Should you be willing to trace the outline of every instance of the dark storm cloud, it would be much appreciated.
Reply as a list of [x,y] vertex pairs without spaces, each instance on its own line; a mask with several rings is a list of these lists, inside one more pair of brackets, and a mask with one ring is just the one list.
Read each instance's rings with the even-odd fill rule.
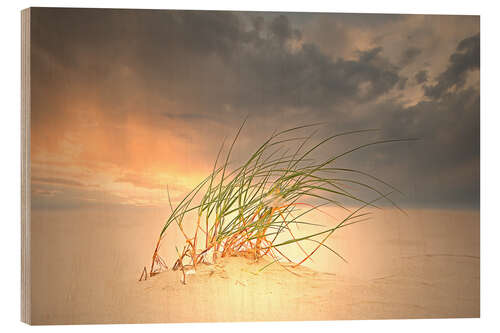
[[449,89],[454,87],[458,89],[463,87],[465,83],[467,73],[471,70],[478,69],[480,65],[480,39],[479,34],[477,34],[461,41],[458,45],[455,53],[450,56],[448,68],[436,78],[437,84],[425,87],[425,92],[428,97],[434,98],[438,98],[445,94]]
[[[407,145],[397,145],[378,149],[373,160],[376,164],[375,170],[386,170],[385,174],[391,174],[393,179],[400,177],[396,182],[403,188],[412,193],[410,200],[429,206],[442,205],[462,205],[466,207],[479,207],[480,141],[480,98],[479,87],[472,87],[458,90],[454,93],[444,93],[444,87],[455,85],[459,88],[463,87],[463,83],[467,71],[478,68],[479,64],[479,36],[473,36],[460,42],[457,47],[457,52],[452,55],[446,70],[438,75],[439,80],[434,91],[442,89],[439,94],[430,94],[428,100],[420,102],[413,106],[406,107],[392,100],[368,106],[366,116],[358,121],[358,127],[368,123],[382,128],[385,136],[399,138],[419,138],[417,142]],[[416,182],[407,177],[402,177],[396,170],[404,166],[408,173],[420,181]],[[427,71],[422,71],[416,74],[416,81],[425,82]],[[413,186],[419,190],[410,191]],[[402,161],[396,163],[398,156]]]
[[415,79],[418,84],[419,84],[427,82],[428,78],[428,72],[426,70],[422,70],[415,74]]
[[402,67],[406,66],[414,61],[416,57],[422,53],[422,50],[418,48],[414,47],[411,47],[407,49],[402,53],[400,61],[400,66],[402,66]]
[[[420,84],[428,82],[428,71],[402,73],[405,66],[417,64],[417,59],[428,50],[410,45],[392,52],[396,55],[389,59],[386,49],[378,44],[356,51],[350,58],[334,57],[325,53],[322,45],[307,39],[299,27],[306,21],[331,17],[325,14],[283,14],[182,11],[35,9],[32,18],[33,30],[33,71],[39,78],[33,99],[44,106],[34,116],[36,120],[49,122],[54,116],[60,104],[52,102],[52,96],[63,96],[78,82],[88,86],[86,93],[104,105],[115,121],[127,120],[127,113],[144,113],[156,124],[170,126],[171,121],[180,119],[192,123],[220,122],[233,129],[247,114],[258,123],[252,127],[254,137],[267,136],[268,120],[280,116],[280,126],[294,125],[299,112],[309,121],[321,120],[332,123],[330,131],[381,127],[383,136],[394,138],[415,137],[421,139],[417,143],[388,147],[354,160],[357,164],[374,167],[374,173],[385,179],[392,179],[405,190],[421,186],[410,198],[409,204],[443,205],[478,204],[479,195],[479,87],[464,88],[468,73],[479,68],[479,35],[475,35],[460,42],[444,70],[435,77],[435,84],[424,86],[426,98],[409,107],[396,98],[387,98],[392,92],[402,93],[409,89],[408,75]],[[330,19],[364,29],[371,29],[406,20],[409,16],[399,15],[333,14]],[[129,99],[141,90],[137,109],[122,107],[122,101]],[[346,31],[331,30],[327,40],[341,42],[351,37],[335,35]],[[133,72],[133,80],[128,80],[124,73]],[[59,66],[64,69],[64,75],[60,75]]]
[[280,15],[271,22],[270,26],[270,30],[275,38],[276,38],[282,43],[292,38],[297,38],[298,40],[301,36],[300,30],[292,29],[289,20],[286,16]]
[[391,23],[400,21],[404,21],[408,16],[403,14],[399,15],[391,14],[365,14],[343,13],[335,13],[331,14],[318,14],[320,15],[329,16],[333,19],[343,23],[351,25],[369,29],[385,25]]
[[313,44],[304,44],[298,51],[292,52],[288,49],[277,44],[272,40],[262,40],[258,39],[249,44],[248,48],[239,53],[233,64],[238,73],[240,81],[234,96],[230,96],[230,102],[237,105],[252,106],[267,106],[322,107],[336,105],[351,99],[363,101],[371,100],[387,92],[398,82],[399,78],[396,68],[384,62],[379,49],[361,52],[357,60],[345,60],[341,59],[334,61],[323,53]]
[[[63,65],[87,72],[82,77],[95,75],[105,76],[119,70],[118,65],[126,65],[139,74],[153,94],[188,101],[191,96],[196,96],[196,101],[205,105],[207,111],[221,110],[221,103],[235,105],[241,108],[267,108],[272,105],[287,106],[316,107],[335,104],[352,99],[365,101],[376,98],[394,87],[399,81],[398,68],[385,61],[380,48],[359,52],[358,59],[350,60],[339,59],[335,61],[321,52],[317,45],[306,43],[294,50],[287,42],[300,39],[300,32],[292,28],[287,17],[282,15],[269,20],[255,19],[251,30],[245,30],[240,16],[229,12],[173,12],[95,11],[55,10],[50,12],[44,11],[44,15],[34,15],[34,24],[47,27],[36,31],[37,47],[44,49]],[[105,88],[99,92],[105,100],[117,93]],[[62,48],[59,41],[72,41]]]
[[[479,141],[480,135],[479,100],[479,91],[474,89],[468,89],[455,94],[448,94],[441,99],[418,103],[414,106],[406,108],[400,105],[390,103],[377,106],[384,109],[384,113],[377,113],[381,118],[372,120],[374,124],[378,123],[388,137],[405,138],[418,138],[418,141],[409,145],[395,145],[390,147],[383,147],[376,152],[385,156],[378,163],[379,168],[386,168],[398,157],[404,157],[406,161],[395,164],[400,167],[406,164],[407,173],[416,179],[402,178],[397,180],[402,188],[409,192],[412,200],[432,206],[450,204],[479,207]],[[392,174],[393,179],[398,177],[395,168]],[[418,190],[412,193],[411,188],[416,186]]]
[[401,77],[399,81],[398,86],[397,86],[399,90],[404,90],[406,86],[408,79],[407,77]]

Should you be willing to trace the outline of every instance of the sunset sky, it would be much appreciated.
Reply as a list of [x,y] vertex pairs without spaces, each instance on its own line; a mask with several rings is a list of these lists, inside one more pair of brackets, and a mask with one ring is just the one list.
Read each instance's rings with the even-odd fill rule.
[[[231,138],[247,115],[248,120],[236,147],[235,159],[244,158],[273,131],[308,123],[324,122],[318,133],[319,137],[349,130],[376,128],[382,130],[374,135],[353,140],[372,140],[380,138],[419,138],[416,142],[379,146],[355,154],[338,163],[374,174],[401,189],[406,195],[395,199],[403,206],[434,208],[479,208],[479,122],[480,94],[479,89],[480,45],[479,16],[386,15],[350,14],[117,10],[35,8],[32,12],[31,76],[32,92],[31,118],[32,208],[71,209],[80,207],[137,206],[165,206],[167,183],[175,202],[210,172],[219,147],[225,138]],[[324,151],[342,151],[356,143],[345,139],[326,147]]]

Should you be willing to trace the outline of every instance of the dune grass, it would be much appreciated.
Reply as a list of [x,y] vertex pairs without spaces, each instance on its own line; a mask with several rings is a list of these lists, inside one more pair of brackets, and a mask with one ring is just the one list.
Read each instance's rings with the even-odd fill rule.
[[[336,167],[337,159],[359,150],[377,145],[405,141],[409,139],[392,139],[369,142],[330,156],[319,162],[312,157],[320,147],[340,137],[355,135],[375,130],[350,131],[329,136],[315,143],[313,138],[316,133],[313,129],[320,124],[300,126],[273,133],[244,163],[231,168],[230,156],[245,123],[243,122],[223,158],[224,143],[222,144],[214,163],[212,172],[188,193],[174,208],[168,196],[172,212],[161,231],[153,253],[149,275],[153,276],[168,267],[159,254],[160,246],[169,227],[175,225],[186,239],[182,249],[177,249],[178,257],[173,266],[174,270],[180,269],[184,274],[187,269],[195,269],[201,263],[214,263],[220,257],[244,255],[257,260],[264,256],[273,257],[272,263],[292,262],[282,250],[284,246],[292,244],[298,246],[303,254],[303,259],[292,264],[300,265],[313,256],[319,248],[324,247],[340,259],[346,261],[338,252],[326,245],[326,241],[339,229],[367,220],[370,214],[364,208],[375,207],[375,203],[383,199],[398,207],[388,196],[399,191],[381,179],[359,170]],[[332,205],[345,208],[347,216],[329,227],[321,226],[308,221],[307,215],[315,211],[321,211],[323,205]],[[299,225],[315,226],[319,230],[306,236],[296,237],[290,227]],[[376,198],[366,199],[352,193],[351,186],[360,187],[374,194]],[[194,234],[186,234],[186,223],[194,223]],[[345,201],[357,203],[357,209],[349,209],[344,206]],[[302,245],[305,241],[314,243],[314,247],[307,252]],[[303,131],[312,131],[311,135],[299,136]],[[377,185],[370,184],[362,179],[369,179]]]

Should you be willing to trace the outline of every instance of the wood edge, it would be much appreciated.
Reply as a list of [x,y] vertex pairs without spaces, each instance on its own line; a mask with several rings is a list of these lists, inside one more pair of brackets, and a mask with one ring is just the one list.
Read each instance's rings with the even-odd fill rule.
[[31,64],[30,58],[31,52],[30,42],[31,24],[31,9],[28,8],[21,11],[21,321],[27,324],[31,324],[31,275],[30,252],[31,239],[30,230],[30,213],[31,208],[30,197],[30,127],[31,95],[31,86],[30,82]]

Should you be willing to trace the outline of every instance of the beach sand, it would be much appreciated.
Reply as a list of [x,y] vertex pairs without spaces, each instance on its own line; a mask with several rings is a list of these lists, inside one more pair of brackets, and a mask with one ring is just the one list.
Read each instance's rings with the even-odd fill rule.
[[[479,215],[478,211],[408,210],[408,216],[391,209],[377,210],[371,221],[343,229],[329,241],[329,245],[346,257],[349,263],[345,263],[323,248],[314,257],[314,261],[293,269],[287,264],[286,269],[275,263],[260,271],[270,260],[263,258],[257,262],[241,257],[222,258],[215,265],[199,265],[196,274],[188,275],[186,285],[182,284],[180,271],[167,271],[141,282],[137,281],[144,266],[149,266],[155,241],[168,211],[150,208],[134,209],[32,212],[32,324],[144,323],[173,322],[311,320],[476,317],[480,315],[479,302]],[[183,238],[172,230],[161,248],[167,263],[171,266],[175,258],[174,244]],[[300,253],[290,249],[291,255],[300,258]]]

